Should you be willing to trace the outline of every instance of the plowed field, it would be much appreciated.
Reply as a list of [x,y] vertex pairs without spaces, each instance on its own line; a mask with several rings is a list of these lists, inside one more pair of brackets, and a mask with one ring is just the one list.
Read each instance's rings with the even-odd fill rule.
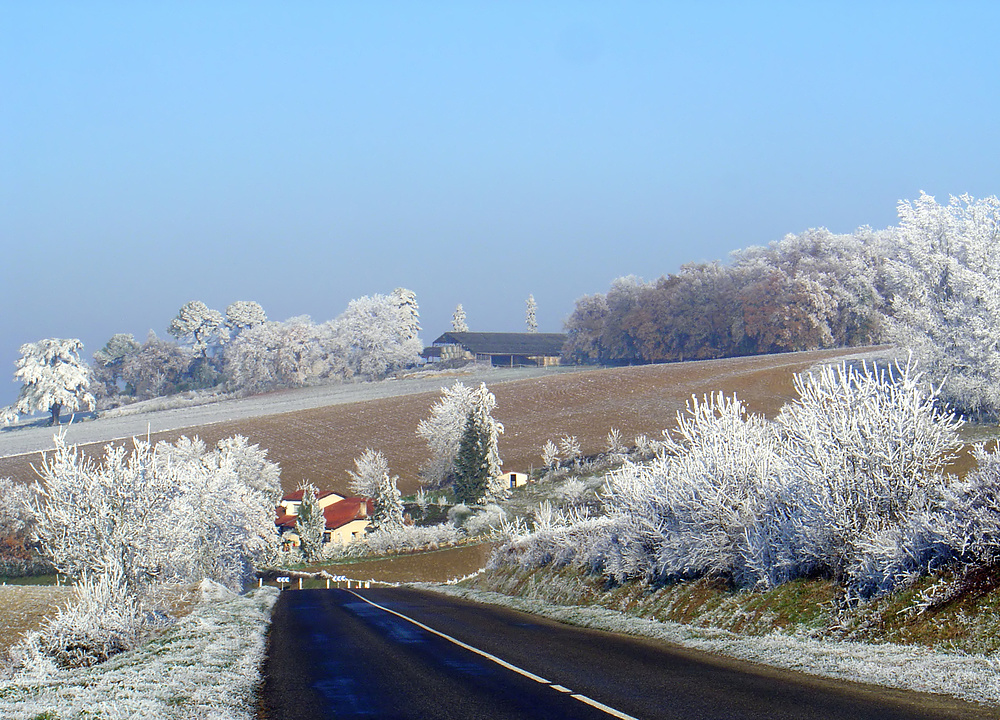
[[[602,451],[610,428],[617,427],[628,441],[639,433],[658,435],[662,429],[672,426],[689,397],[716,391],[738,394],[752,410],[772,416],[793,396],[792,375],[822,362],[860,353],[857,348],[706,361],[584,371],[502,383],[491,387],[498,400],[494,416],[506,426],[500,448],[505,470],[526,471],[541,464],[540,449],[547,439],[557,440],[564,434],[577,436],[586,455]],[[198,436],[210,444],[239,432],[269,451],[269,457],[281,465],[283,486],[289,490],[306,478],[322,489],[346,492],[352,461],[368,447],[383,451],[394,473],[400,475],[400,488],[404,495],[416,491],[419,466],[427,459],[426,444],[414,434],[419,421],[426,417],[439,392],[429,392],[222,422],[154,435],[153,439],[173,440],[181,435]],[[0,459],[0,475],[28,481],[35,477],[31,464],[40,462],[38,454]],[[88,454],[101,454],[100,445],[86,447]]]

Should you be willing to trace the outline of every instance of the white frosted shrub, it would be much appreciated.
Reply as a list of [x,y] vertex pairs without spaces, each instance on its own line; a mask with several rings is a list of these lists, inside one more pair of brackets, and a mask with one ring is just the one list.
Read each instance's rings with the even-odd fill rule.
[[66,668],[90,666],[104,661],[116,654],[130,650],[137,645],[145,622],[138,603],[125,584],[123,575],[103,575],[97,578],[86,576],[80,580],[74,590],[74,603],[65,609],[60,609],[55,617],[48,621],[42,630],[32,633],[11,652],[15,665],[29,671],[39,664],[47,665],[47,660]]
[[973,452],[979,467],[966,475],[962,481],[955,480],[943,489],[939,514],[943,516],[944,536],[949,545],[958,556],[969,561],[985,564],[992,564],[1000,560],[1000,454],[986,452],[982,445],[977,445]]
[[655,458],[645,463],[629,462],[608,475],[603,498],[608,517],[579,534],[572,522],[540,522],[532,534],[515,534],[497,554],[498,562],[535,563],[568,562],[605,573],[617,582],[638,578],[658,581],[718,574],[743,587],[772,587],[795,578],[826,574],[850,584],[851,593],[865,597],[884,592],[956,556],[989,563],[1000,555],[1000,461],[978,449],[981,468],[961,483],[941,474],[957,445],[958,420],[936,404],[936,393],[909,364],[880,372],[866,365],[856,369],[845,364],[795,376],[799,399],[786,406],[774,423],[748,413],[739,400],[718,394],[690,402],[686,413],[679,416],[676,437],[660,440]]
[[820,561],[840,576],[879,532],[906,524],[911,515],[925,508],[928,487],[942,484],[938,476],[958,445],[957,430],[961,423],[952,414],[936,405],[936,392],[922,381],[911,363],[893,366],[891,373],[865,365],[856,369],[844,364],[794,376],[799,399],[783,408],[775,422],[783,438],[783,455],[806,475],[813,512],[819,513],[810,521],[818,533],[828,534]]
[[501,526],[501,522],[506,516],[505,510],[496,504],[488,504],[481,511],[470,516],[463,524],[463,528],[468,535],[472,536],[476,535],[491,534]]
[[374,556],[437,546],[453,542],[459,539],[461,532],[448,522],[432,526],[405,526],[382,530],[370,533],[365,537],[354,541],[341,548],[335,547],[327,554],[331,556],[337,554],[350,557]]

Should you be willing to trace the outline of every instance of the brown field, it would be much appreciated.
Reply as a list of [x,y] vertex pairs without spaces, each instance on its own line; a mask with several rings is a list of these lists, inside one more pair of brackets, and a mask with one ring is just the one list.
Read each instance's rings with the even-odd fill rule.
[[476,572],[485,566],[494,546],[491,542],[483,544],[470,545],[369,560],[362,560],[318,566],[314,569],[323,569],[334,575],[342,575],[355,580],[371,580],[387,583],[430,582],[443,582],[464,577]]
[[[578,436],[585,455],[602,451],[608,431],[616,426],[629,441],[639,433],[658,435],[662,429],[672,426],[689,397],[716,391],[738,394],[752,410],[772,417],[794,394],[791,375],[824,361],[859,353],[862,349],[852,348],[800,353],[584,371],[496,384],[491,389],[498,399],[494,416],[506,426],[500,447],[505,469],[525,471],[541,464],[540,449],[547,439],[557,440],[565,434]],[[394,473],[400,476],[400,489],[405,495],[418,489],[418,467],[427,460],[426,444],[414,434],[419,421],[425,417],[440,393],[431,392],[217,423],[154,435],[153,440],[173,440],[182,435],[197,436],[209,443],[239,433],[268,450],[269,458],[281,465],[283,488],[292,490],[301,480],[310,480],[322,490],[346,491],[354,459],[368,447],[384,452]],[[0,475],[30,482],[36,476],[30,465],[39,463],[39,454],[0,459]],[[101,454],[100,446],[88,446],[89,454]]]
[[22,585],[0,585],[0,648],[10,647],[28,631],[40,628],[45,618],[56,614],[57,609],[66,605],[71,597],[72,588],[64,586]]

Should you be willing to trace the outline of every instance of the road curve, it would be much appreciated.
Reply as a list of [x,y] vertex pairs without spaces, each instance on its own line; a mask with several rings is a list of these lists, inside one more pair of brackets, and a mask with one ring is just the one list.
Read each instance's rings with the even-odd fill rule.
[[811,677],[682,649],[657,641],[568,626],[516,611],[410,589],[388,588],[356,591],[338,590],[285,591],[274,608],[258,716],[267,720],[343,718],[530,718],[629,719],[735,719],[918,720],[996,717],[996,712],[948,698]]

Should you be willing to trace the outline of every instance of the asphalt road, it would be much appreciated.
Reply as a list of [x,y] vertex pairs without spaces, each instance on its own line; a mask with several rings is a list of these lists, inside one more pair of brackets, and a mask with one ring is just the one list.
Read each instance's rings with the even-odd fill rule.
[[581,720],[617,718],[749,719],[912,720],[997,717],[995,712],[948,698],[817,678],[682,649],[661,642],[572,627],[527,614],[416,590],[389,589],[285,591],[275,606],[258,716],[269,720],[337,718],[577,718]]

